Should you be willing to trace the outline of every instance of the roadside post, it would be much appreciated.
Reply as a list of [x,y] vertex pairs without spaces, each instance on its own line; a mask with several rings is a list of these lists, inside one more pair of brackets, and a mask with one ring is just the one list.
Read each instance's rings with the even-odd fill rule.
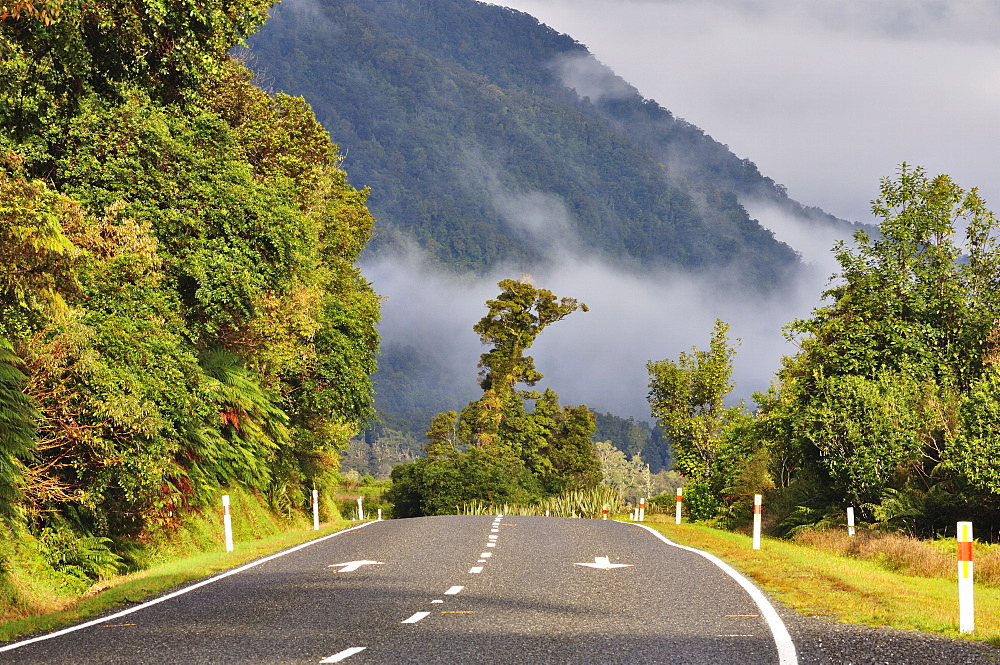
[[759,550],[761,545],[761,529],[762,507],[762,495],[756,494],[754,497],[753,522],[753,543],[752,548],[755,550]]
[[364,521],[363,500],[363,496],[359,496],[357,500],[357,505],[358,521]]
[[382,521],[382,510],[380,507],[377,512],[377,517],[378,521]]
[[607,521],[608,517],[608,513],[609,511],[607,506],[604,506],[602,510],[602,519]]
[[853,506],[847,508],[847,517],[848,533],[849,537],[853,537],[855,534],[855,517],[854,510]]
[[644,522],[645,514],[645,503],[646,499],[644,497],[639,499],[638,518],[638,522]]
[[972,522],[957,522],[958,558],[959,623],[960,633],[972,633],[974,629],[973,543]]
[[234,549],[232,525],[230,511],[230,495],[222,495],[223,517],[223,521],[225,541],[226,551],[231,553]]
[[676,505],[675,524],[681,524],[683,493],[683,489],[679,487],[676,490]]
[[318,494],[318,490],[313,488],[312,493],[312,501],[313,523],[313,530],[319,530],[319,517]]

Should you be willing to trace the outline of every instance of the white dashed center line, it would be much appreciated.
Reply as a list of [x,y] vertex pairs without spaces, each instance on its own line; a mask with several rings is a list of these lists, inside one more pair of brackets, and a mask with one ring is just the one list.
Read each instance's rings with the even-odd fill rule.
[[321,664],[330,663],[336,663],[341,661],[366,649],[366,647],[353,647],[328,657],[320,661]]
[[411,624],[416,623],[426,617],[429,616],[430,612],[423,611],[425,612],[417,612],[407,619],[401,622],[405,624]]
[[448,590],[444,592],[444,595],[455,595],[464,589],[464,586],[451,586]]
[[470,567],[469,573],[472,574],[478,574],[482,572],[483,568],[483,566],[475,566],[471,568]]

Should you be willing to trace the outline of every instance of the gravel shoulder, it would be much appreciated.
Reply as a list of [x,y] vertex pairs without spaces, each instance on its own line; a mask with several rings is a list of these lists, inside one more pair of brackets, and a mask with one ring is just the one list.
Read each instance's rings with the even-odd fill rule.
[[799,665],[971,665],[1000,663],[1000,649],[983,643],[925,633],[887,628],[874,628],[853,624],[840,623],[826,618],[802,615],[774,602],[796,644]]

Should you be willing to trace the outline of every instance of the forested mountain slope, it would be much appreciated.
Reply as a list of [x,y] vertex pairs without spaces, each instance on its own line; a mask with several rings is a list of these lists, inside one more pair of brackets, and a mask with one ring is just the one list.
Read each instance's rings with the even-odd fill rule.
[[564,249],[598,255],[622,267],[672,266],[695,272],[732,267],[742,283],[766,291],[781,283],[798,262],[795,253],[747,215],[740,198],[766,199],[804,220],[838,223],[834,218],[789,200],[782,188],[693,125],[676,118],[595,61],[585,47],[523,13],[470,0],[292,0],[275,8],[265,28],[250,39],[249,63],[274,89],[308,96],[319,119],[343,147],[354,186],[372,186],[370,206],[380,225],[371,249],[382,251],[407,237],[437,261],[456,270],[482,272],[502,262],[530,268]]

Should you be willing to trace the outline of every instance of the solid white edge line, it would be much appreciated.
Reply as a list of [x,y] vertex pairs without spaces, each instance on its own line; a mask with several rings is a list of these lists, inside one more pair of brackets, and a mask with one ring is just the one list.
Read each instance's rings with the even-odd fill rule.
[[410,617],[400,623],[409,624],[414,624],[430,615],[430,612],[422,611],[414,614]]
[[353,647],[328,657],[320,661],[320,664],[333,663],[339,662],[366,649],[366,647]]
[[237,568],[228,570],[181,589],[130,608],[80,624],[72,626],[50,633],[0,647],[0,652],[6,651],[30,644],[50,639],[96,625],[102,624],[174,598],[225,578],[243,572],[259,565],[348,532],[369,526],[378,522],[372,521],[342,530],[298,545],[269,556],[251,562]]
[[[777,612],[762,592],[751,582],[741,574],[716,556],[704,551],[675,543],[656,530],[648,526],[640,524],[632,524],[648,531],[668,545],[677,548],[695,553],[707,559],[720,568],[738,583],[751,597],[758,606],[772,633],[779,656],[779,665],[798,665],[798,660],[794,643],[785,625]],[[632,523],[618,521],[624,524]]]

